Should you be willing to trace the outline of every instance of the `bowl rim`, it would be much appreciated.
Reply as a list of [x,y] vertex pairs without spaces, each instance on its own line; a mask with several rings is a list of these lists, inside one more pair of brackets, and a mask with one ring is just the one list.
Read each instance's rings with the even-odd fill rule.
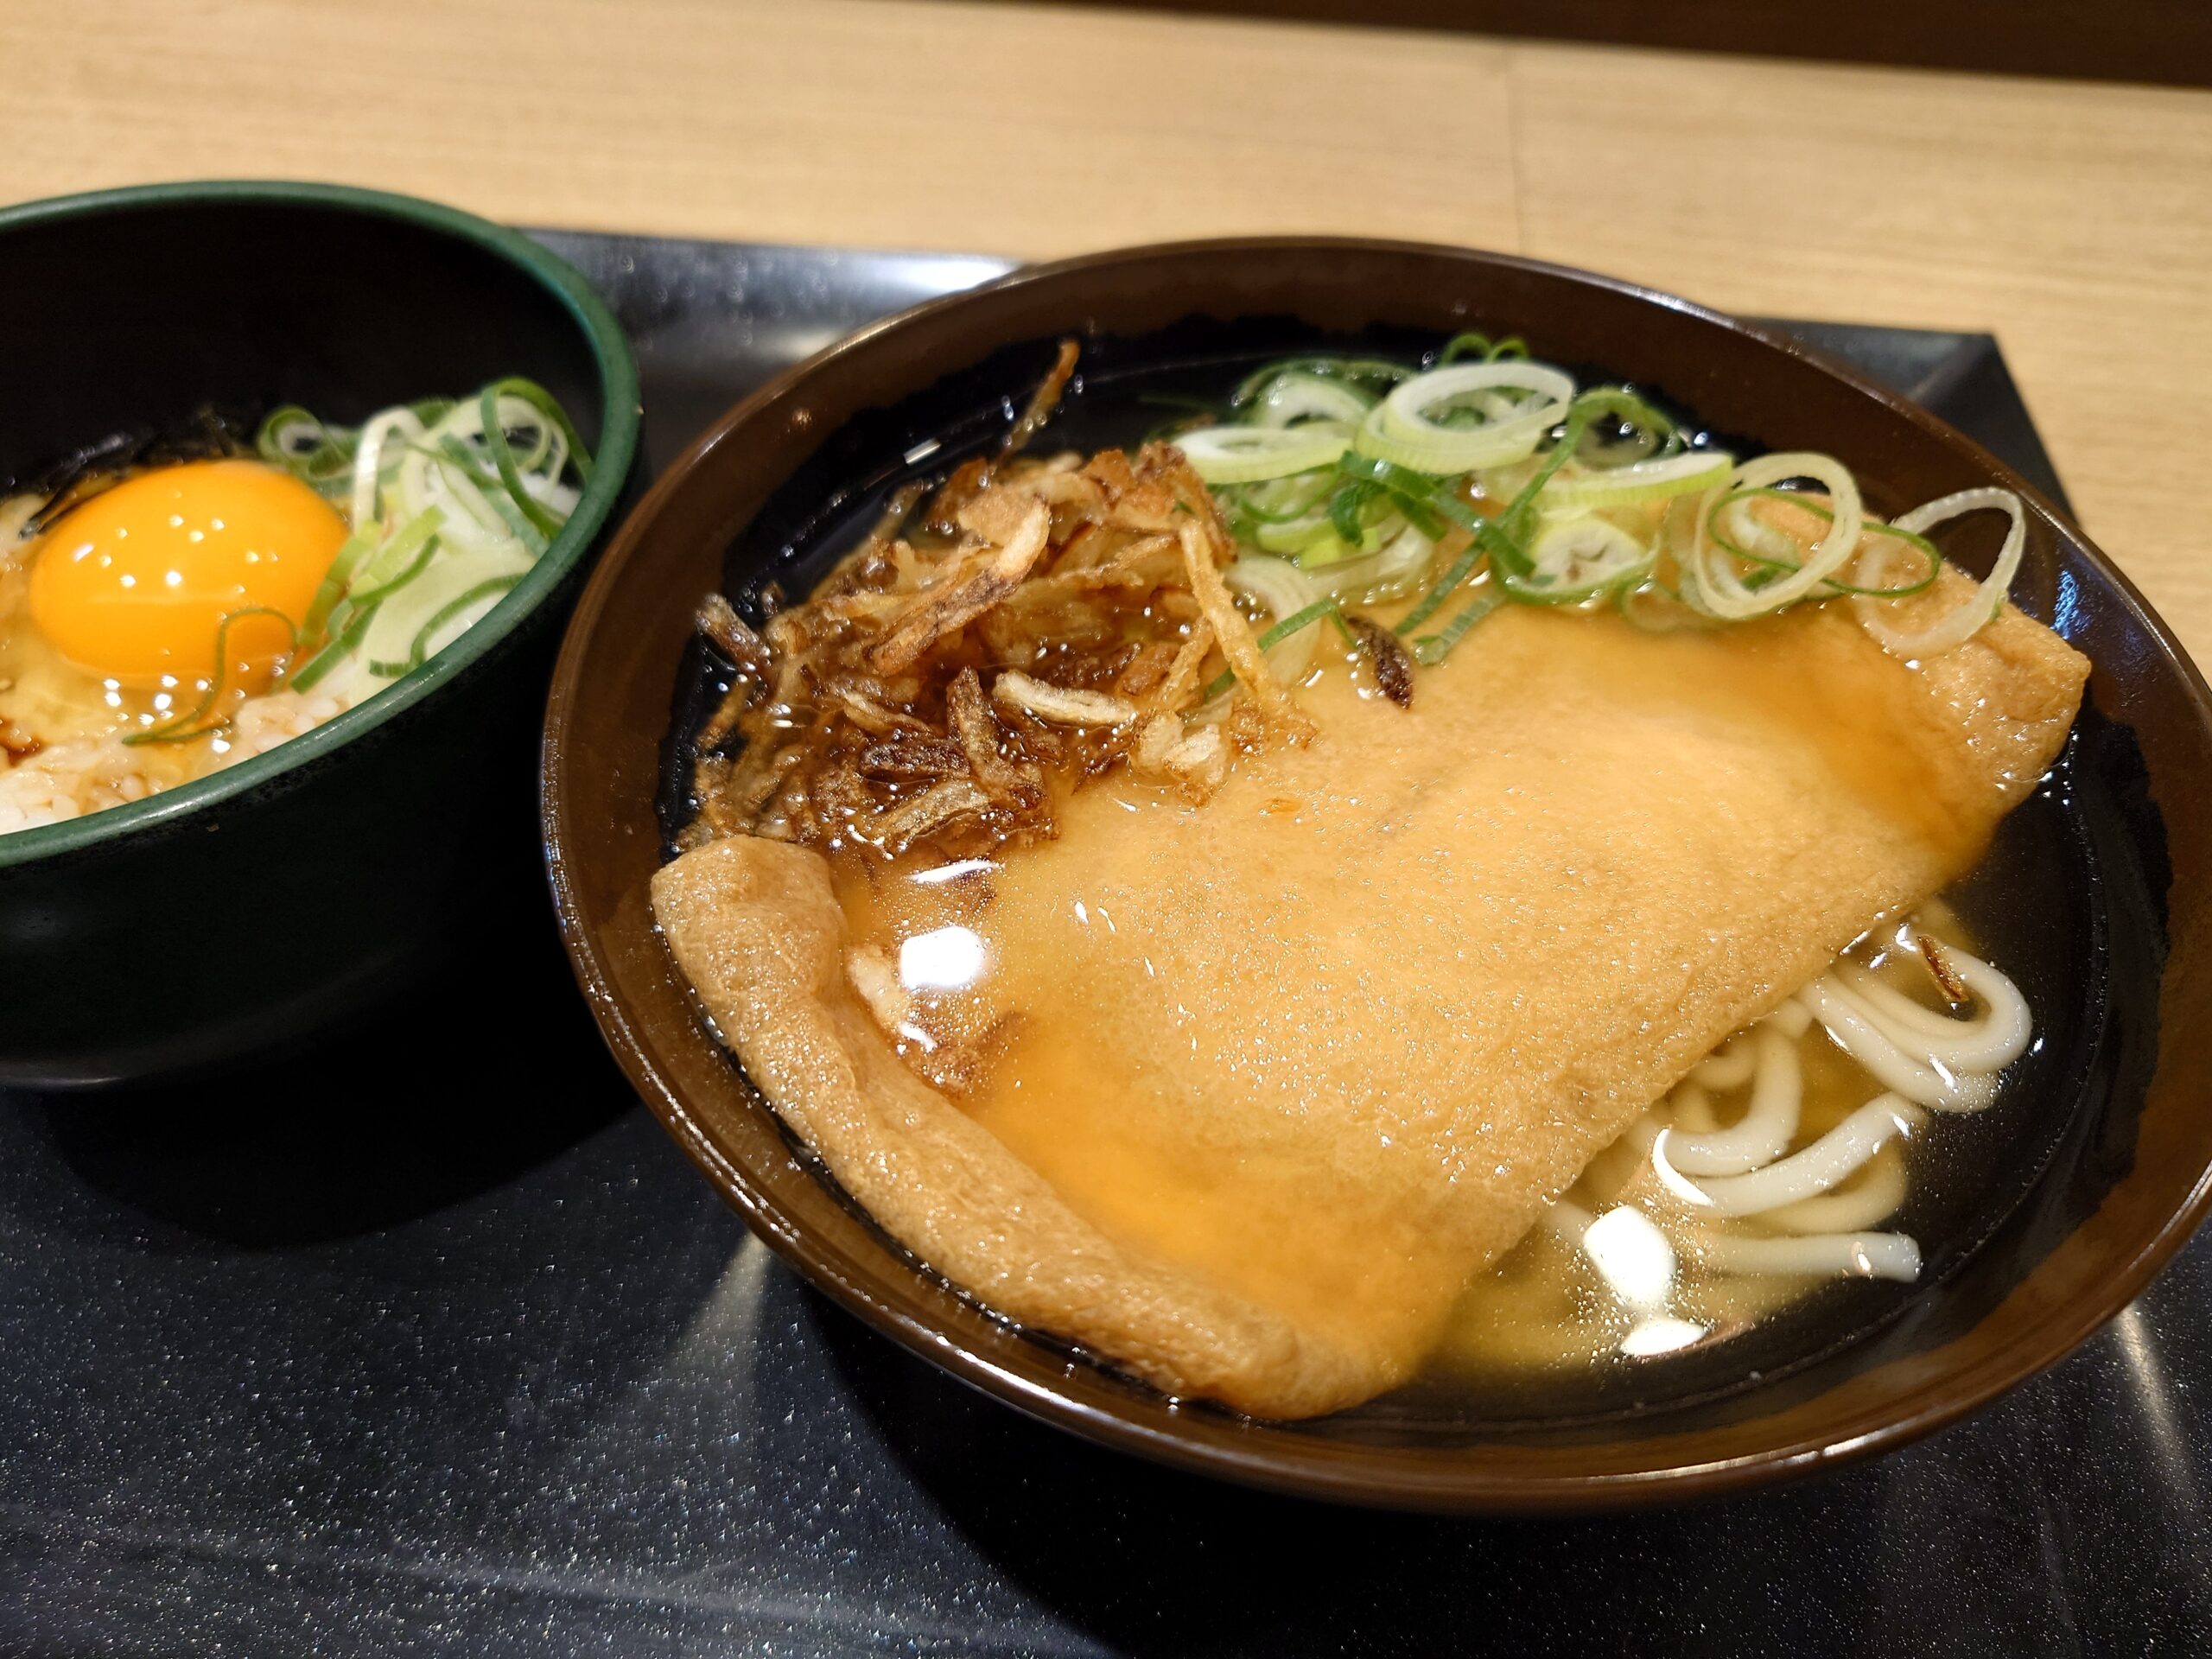
[[873,1328],[957,1379],[1055,1427],[1171,1466],[1279,1492],[1370,1507],[1497,1516],[1592,1514],[1738,1493],[1891,1452],[1955,1422],[2062,1360],[2129,1305],[2212,1211],[2212,1163],[2198,1172],[2185,1198],[2134,1250],[2101,1269],[2095,1294],[2072,1301],[1916,1390],[1907,1409],[1842,1433],[1781,1440],[1749,1454],[1611,1471],[1486,1469],[1482,1446],[1451,1449],[1359,1445],[1344,1459],[1290,1459],[1267,1444],[1230,1434],[1198,1437],[1171,1431],[1061,1391],[1044,1373],[1059,1368],[1045,1349],[1027,1376],[872,1289],[839,1249],[788,1221],[773,1197],[717,1146],[660,1067],[654,1046],[632,1017],[607,957],[585,923],[569,867],[575,858],[566,795],[568,728],[579,698],[583,657],[611,594],[669,501],[741,427],[804,384],[823,365],[887,334],[995,293],[1097,268],[1192,255],[1352,251],[1467,260],[1595,286],[1700,320],[1805,362],[1903,416],[1925,437],[1966,456],[2075,546],[2155,645],[2154,659],[2175,673],[2198,728],[2212,733],[2212,688],[2179,640],[2132,582],[2061,507],[1975,440],[1854,367],[1786,334],[1636,283],[1551,262],[1446,244],[1351,236],[1286,234],[1189,239],[1104,250],[1031,265],[874,321],[786,369],[726,410],[667,467],[617,530],[569,621],[546,706],[540,793],[541,817],[557,922],[578,982],[612,1052],[646,1104],[751,1230],[815,1286]]
[[638,448],[640,422],[638,371],[628,340],[607,304],[570,264],[523,233],[454,207],[414,196],[347,185],[277,180],[220,179],[160,182],[79,193],[0,207],[0,238],[13,231],[106,214],[182,206],[263,205],[306,207],[397,220],[472,245],[516,268],[552,297],[582,333],[597,370],[601,410],[594,472],[572,514],[526,575],[482,618],[413,671],[333,718],[251,759],[139,800],[41,826],[0,834],[0,870],[81,853],[142,830],[169,824],[251,792],[294,768],[308,766],[403,715],[492,651],[565,579],[603,528],[625,486]]

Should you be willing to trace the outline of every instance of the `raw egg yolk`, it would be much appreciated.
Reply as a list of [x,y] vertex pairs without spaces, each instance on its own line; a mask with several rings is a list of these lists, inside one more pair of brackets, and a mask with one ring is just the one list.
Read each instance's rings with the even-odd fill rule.
[[79,667],[103,679],[137,688],[209,682],[218,677],[217,646],[226,617],[248,609],[282,614],[240,616],[232,624],[226,652],[234,671],[264,686],[348,532],[343,518],[309,486],[284,472],[253,461],[224,460],[165,467],[131,477],[69,512],[43,534],[31,571],[28,594],[32,620],[56,650]]

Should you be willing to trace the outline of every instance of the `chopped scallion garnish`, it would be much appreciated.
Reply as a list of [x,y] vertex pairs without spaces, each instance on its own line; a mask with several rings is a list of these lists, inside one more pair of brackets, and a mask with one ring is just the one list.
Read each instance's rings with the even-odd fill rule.
[[[1274,593],[1273,568],[1293,572],[1282,604],[1295,605],[1300,579],[1330,596],[1298,607],[1261,636],[1263,645],[1312,624],[1338,599],[1414,598],[1394,627],[1425,666],[1440,662],[1482,619],[1507,603],[1616,610],[1641,626],[1719,626],[1768,614],[1802,602],[1847,597],[1877,639],[1955,644],[2002,606],[2001,585],[1933,629],[1906,636],[1882,620],[1885,606],[1929,592],[1942,575],[1944,555],[1921,530],[1956,513],[2002,505],[2015,522],[1998,564],[2005,581],[2018,563],[2022,514],[2006,493],[1948,498],[1892,524],[1866,516],[1849,473],[1827,455],[1764,456],[1743,463],[1685,429],[1643,391],[1623,384],[1578,389],[1562,371],[1529,359],[1525,341],[1469,331],[1444,342],[1424,369],[1373,358],[1307,355],[1272,361],[1248,375],[1190,455],[1239,541],[1256,550],[1239,561],[1260,595]],[[1456,594],[1486,572],[1487,582],[1440,628],[1424,631]],[[1809,515],[1794,524],[1764,500]],[[1269,467],[1248,458],[1262,451],[1280,459]]]
[[308,690],[346,671],[346,695],[360,695],[419,667],[458,631],[453,626],[518,582],[565,524],[591,474],[592,458],[560,403],[536,382],[512,376],[492,383],[466,399],[431,398],[382,410],[358,429],[330,426],[303,409],[287,407],[269,416],[257,436],[258,453],[317,488],[351,517],[353,533],[334,559],[298,631],[288,684]]

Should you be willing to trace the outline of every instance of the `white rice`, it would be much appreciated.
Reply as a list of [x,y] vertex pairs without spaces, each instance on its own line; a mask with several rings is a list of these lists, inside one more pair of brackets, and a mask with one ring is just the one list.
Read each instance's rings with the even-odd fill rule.
[[39,827],[130,802],[235,765],[322,724],[351,705],[351,699],[327,690],[304,694],[286,688],[242,702],[230,727],[213,737],[176,746],[129,746],[120,734],[55,742],[0,772],[0,833]]

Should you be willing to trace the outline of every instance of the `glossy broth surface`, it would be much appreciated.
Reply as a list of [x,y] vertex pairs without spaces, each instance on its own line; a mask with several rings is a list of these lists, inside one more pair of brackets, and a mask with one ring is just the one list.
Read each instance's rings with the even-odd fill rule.
[[[2075,894],[2081,855],[2048,788],[2003,822],[1989,854],[1964,826],[1965,792],[1900,737],[1926,715],[1894,672],[1871,673],[1802,635],[1803,613],[1743,627],[1652,636],[1614,617],[1505,607],[1417,683],[1415,719],[1384,702],[1329,637],[1300,698],[1325,733],[1313,747],[1243,758],[1204,809],[1116,772],[1055,799],[1059,839],[976,857],[841,855],[832,860],[853,942],[897,966],[912,997],[901,1052],[1109,1233],[1146,1240],[1352,1338],[1403,1329],[1443,1289],[1451,1306],[1423,1376],[1350,1415],[1383,1434],[1426,1433],[1449,1423],[1578,1425],[1662,1401],[1721,1397],[1836,1353],[1904,1313],[1910,1291],[1900,1284],[1708,1275],[1686,1262],[1670,1311],[1695,1337],[1624,1353],[1636,1321],[1610,1300],[1581,1253],[1540,1226],[1470,1280],[1425,1244],[1426,1217],[1337,1206],[1294,1155],[1255,1147],[1230,1171],[1190,1153],[1206,1141],[1179,1076],[1221,1077],[1284,1128],[1283,1147],[1321,1094],[1372,1120],[1362,1156],[1454,1160],[1468,1180],[1510,1163],[1421,1136],[1422,1103],[1460,1098],[1484,1055],[1513,1049],[1510,1020],[1486,1020],[1454,991],[1466,917],[1510,914],[1529,990],[1697,968],[1547,951],[1549,901],[1605,888],[1610,871],[1568,863],[1501,864],[1497,818],[1529,796],[1521,773],[1548,764],[1542,733],[1501,729],[1482,696],[1486,675],[1540,674],[1565,721],[1593,685],[1633,687],[1637,721],[1607,734],[1618,761],[1569,780],[1562,798],[1591,816],[1653,808],[1623,779],[1698,734],[1757,734],[1783,767],[1833,780],[1936,857],[1970,927],[1939,907],[1944,938],[1974,939],[2031,994],[2040,1033],[1985,1115],[1945,1121],[1905,1151],[1910,1191],[1891,1225],[1922,1239],[1929,1280],[1950,1274],[2027,1190],[2068,1129],[2033,1103],[2080,1052],[2073,970],[2048,954],[2075,926],[2070,904],[2018,909],[2018,891]],[[1130,444],[1180,398],[1215,397],[1253,364],[1217,358],[1081,376],[1037,449]],[[781,552],[733,549],[732,589],[742,603],[768,576],[800,594],[863,532],[889,489],[958,458],[952,449],[804,518],[778,518]],[[1801,1144],[1878,1090],[1815,1028],[1801,1043],[1808,1082]],[[1268,873],[1265,899],[1225,909],[1205,883],[1179,879],[1193,852]],[[1296,936],[1311,975],[1242,972],[1248,939]],[[677,731],[693,730],[728,683],[707,661],[678,696]],[[1596,1157],[1569,1196],[1600,1206],[1635,1160],[1623,1148]],[[1652,823],[1653,836],[1713,808],[1685,772]],[[663,820],[670,836],[684,822],[690,749],[671,746]],[[1436,764],[1480,751],[1497,769],[1473,789],[1439,791]],[[1147,988],[1169,965],[1140,940],[1170,951],[1190,995],[1168,1005]],[[1349,1286],[1339,1263],[1351,1245],[1369,1264]],[[978,417],[959,442],[988,442],[993,417]],[[1722,1123],[1741,1112],[1740,1092],[1719,1103]],[[1794,855],[1821,856],[1815,835]]]

